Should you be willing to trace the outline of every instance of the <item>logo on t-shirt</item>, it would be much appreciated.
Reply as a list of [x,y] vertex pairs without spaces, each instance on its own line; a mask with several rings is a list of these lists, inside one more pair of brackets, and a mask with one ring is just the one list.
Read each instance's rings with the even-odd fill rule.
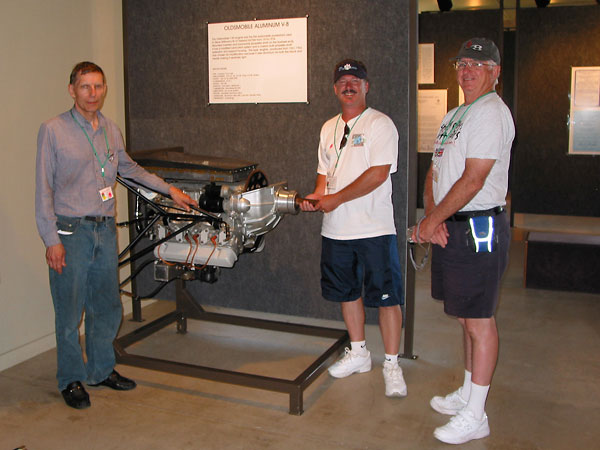
[[353,146],[357,147],[358,146],[364,146],[364,140],[365,142],[364,134],[353,134],[351,139],[352,145]]
[[433,158],[442,158],[446,144],[454,144],[457,139],[462,129],[463,124],[460,120],[454,124],[447,123],[442,125],[436,139],[435,144]]
[[436,146],[439,145],[451,144],[455,142],[458,138],[463,126],[463,121],[459,121],[451,125],[450,123],[444,124],[441,126],[435,142]]

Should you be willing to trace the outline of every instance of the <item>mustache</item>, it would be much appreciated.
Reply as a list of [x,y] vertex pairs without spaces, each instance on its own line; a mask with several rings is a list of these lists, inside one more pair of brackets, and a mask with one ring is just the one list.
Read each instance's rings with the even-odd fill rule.
[[355,94],[358,92],[355,90],[351,89],[347,89],[343,91],[342,90],[342,94]]

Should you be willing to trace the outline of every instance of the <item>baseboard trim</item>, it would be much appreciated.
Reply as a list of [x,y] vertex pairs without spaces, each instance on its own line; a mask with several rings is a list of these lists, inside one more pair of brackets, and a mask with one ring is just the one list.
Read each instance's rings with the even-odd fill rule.
[[[56,347],[56,342],[55,333],[53,332],[47,335],[13,349],[8,350],[6,353],[0,355],[0,372],[36,356],[46,351]],[[124,319],[132,313],[132,305],[131,301],[128,297],[123,303],[123,315]],[[84,335],[85,329],[83,319],[80,328],[80,335]],[[148,306],[157,300],[144,301],[143,307]]]
[[27,360],[55,347],[56,345],[55,333],[53,332],[50,334],[42,337],[34,341],[20,346],[5,353],[0,356],[0,371],[7,369]]

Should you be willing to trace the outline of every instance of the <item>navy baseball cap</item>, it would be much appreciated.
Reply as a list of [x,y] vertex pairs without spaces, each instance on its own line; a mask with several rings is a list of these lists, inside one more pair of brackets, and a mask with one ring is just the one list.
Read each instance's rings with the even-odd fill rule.
[[365,65],[361,62],[356,60],[350,59],[346,59],[336,64],[334,72],[333,81],[334,83],[340,78],[345,75],[352,75],[358,78],[363,79],[367,79],[367,70]]
[[493,41],[485,38],[472,38],[462,44],[458,54],[455,58],[451,59],[451,61],[457,60],[463,58],[468,58],[479,61],[485,61],[490,60],[499,65],[501,61],[499,50]]

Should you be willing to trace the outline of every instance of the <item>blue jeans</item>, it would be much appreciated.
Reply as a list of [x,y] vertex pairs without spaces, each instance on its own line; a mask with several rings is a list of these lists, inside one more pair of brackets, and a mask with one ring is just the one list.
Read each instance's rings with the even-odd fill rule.
[[[120,299],[118,281],[118,258],[115,221],[113,217],[98,223],[80,218],[58,216],[57,224],[61,241],[66,251],[66,266],[60,274],[50,268],[50,286],[54,306],[57,349],[57,377],[59,390],[63,390],[70,382],[79,381],[95,384],[107,378],[114,368],[115,362],[113,343],[122,320],[122,307]],[[84,309],[87,365],[84,361],[79,340],[79,327]]]

